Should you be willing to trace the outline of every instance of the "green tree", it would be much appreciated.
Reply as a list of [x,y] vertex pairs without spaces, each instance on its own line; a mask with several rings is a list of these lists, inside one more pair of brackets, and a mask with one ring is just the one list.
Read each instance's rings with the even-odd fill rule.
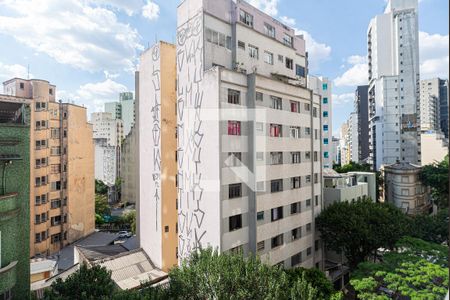
[[135,210],[125,213],[120,219],[120,223],[123,224],[129,225],[132,232],[134,235],[136,232],[136,212]]
[[351,161],[350,163],[342,166],[338,165],[334,165],[333,168],[336,172],[340,173],[357,172],[355,171],[364,172],[371,172],[372,170],[372,166],[369,164],[361,164]]
[[96,194],[95,197],[95,213],[101,216],[110,215],[110,207],[108,203],[108,200],[107,195],[101,194]]
[[95,194],[98,194],[107,195],[108,191],[108,186],[100,180],[95,179]]
[[421,173],[421,179],[425,185],[431,187],[432,193],[432,197],[435,203],[440,208],[447,208],[449,203],[449,178],[448,174],[449,170],[449,156],[447,155],[443,161],[423,166]]
[[114,282],[111,278],[111,272],[102,267],[96,266],[89,268],[86,265],[82,264],[79,270],[70,276],[64,281],[59,278],[51,285],[51,289],[46,291],[45,300],[60,300],[83,299],[89,300],[106,299],[110,299],[115,292],[116,287]]
[[303,276],[303,280],[304,280],[310,284],[317,290],[317,295],[324,299],[329,299],[335,292],[332,284],[326,277],[324,273],[319,270],[315,268],[308,269],[302,268],[294,268],[285,270],[291,282],[295,282],[299,278]]
[[360,201],[350,202],[337,202],[324,209],[317,219],[317,227],[325,244],[328,249],[333,250],[339,253],[343,252],[347,259],[351,269],[355,269],[358,264],[371,256],[376,257],[378,249],[382,247],[392,249],[397,241],[409,231],[409,223],[407,217],[397,208],[390,204],[378,203],[365,199]]
[[410,235],[421,239],[427,241],[441,244],[442,243],[448,243],[449,230],[449,226],[448,209],[442,209],[435,215],[420,214],[415,216],[411,217],[411,230]]

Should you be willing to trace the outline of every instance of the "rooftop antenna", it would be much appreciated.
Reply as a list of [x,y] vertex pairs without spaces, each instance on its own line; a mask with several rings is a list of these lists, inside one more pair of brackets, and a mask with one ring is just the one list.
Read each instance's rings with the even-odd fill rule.
[[31,79],[30,78],[30,66],[28,63],[27,68],[27,80]]

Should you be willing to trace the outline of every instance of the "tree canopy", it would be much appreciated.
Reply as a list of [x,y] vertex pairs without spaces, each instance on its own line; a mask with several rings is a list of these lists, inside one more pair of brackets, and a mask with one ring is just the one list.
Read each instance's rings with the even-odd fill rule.
[[370,256],[376,256],[377,249],[382,248],[387,248],[392,249],[397,241],[409,231],[409,222],[406,216],[397,208],[391,204],[376,203],[366,199],[353,202],[337,202],[324,209],[317,219],[317,227],[325,244],[328,249],[341,253],[343,252],[347,259],[351,269],[354,269],[359,263],[364,261]]
[[440,244],[443,243],[448,243],[449,229],[449,223],[448,208],[438,211],[436,215],[421,214],[411,217],[411,230],[410,234],[411,236],[419,238],[423,240]]
[[336,172],[340,173],[357,172],[357,171],[362,172],[372,172],[372,165],[368,164],[361,164],[351,161],[350,163],[342,166],[338,165],[334,165],[333,168]]
[[107,195],[108,191],[108,187],[103,181],[95,179],[95,194]]
[[423,183],[431,188],[432,192],[432,196],[435,203],[440,208],[447,208],[449,204],[449,175],[449,156],[447,155],[441,162],[423,166],[421,172],[421,179]]

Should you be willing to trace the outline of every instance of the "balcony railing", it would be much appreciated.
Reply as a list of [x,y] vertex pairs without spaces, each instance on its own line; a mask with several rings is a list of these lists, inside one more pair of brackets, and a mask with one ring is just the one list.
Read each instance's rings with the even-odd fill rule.
[[17,274],[17,270],[16,266],[18,262],[17,261],[13,261],[6,266],[0,269],[0,294],[2,294],[7,291],[12,289],[15,286],[16,282]]

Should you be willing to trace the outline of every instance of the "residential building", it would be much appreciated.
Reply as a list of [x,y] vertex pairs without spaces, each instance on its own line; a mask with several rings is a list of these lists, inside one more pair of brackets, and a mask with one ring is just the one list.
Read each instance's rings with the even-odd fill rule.
[[132,92],[124,92],[119,94],[119,102],[111,102],[105,103],[105,112],[111,114],[112,119],[121,120],[123,121],[123,131],[125,137],[129,133],[135,121],[134,98]]
[[30,266],[29,262],[30,242],[30,204],[29,200],[30,188],[30,111],[29,106],[17,98],[0,95],[0,193],[0,291],[0,299],[29,299],[30,295]]
[[34,258],[36,259],[31,259],[30,264],[30,280],[31,286],[32,284],[37,282],[41,282],[52,277],[57,274],[58,274],[58,269],[57,260],[53,259],[39,258]]
[[427,131],[421,133],[421,144],[422,162],[422,166],[434,163],[441,162],[445,157],[445,156],[449,154],[448,139],[445,138],[444,134],[440,132]]
[[[141,54],[139,68],[136,78],[137,143],[138,147],[137,156],[138,176],[137,189],[138,201],[137,205],[138,233],[140,245],[150,258],[156,267],[166,272],[171,268],[178,265],[178,241],[177,186],[177,125],[176,105],[177,101],[176,84],[176,50],[175,46],[164,42],[160,42]],[[193,157],[185,158],[193,162]]]
[[108,112],[99,112],[91,114],[91,121],[93,125],[93,136],[95,147],[95,178],[102,181],[109,186],[114,185],[119,174],[120,167],[120,148],[123,138],[123,122],[119,119],[114,119],[112,114]]
[[340,158],[341,166],[345,165],[350,163],[351,159],[350,142],[350,137],[351,137],[350,133],[348,120],[342,124],[340,128],[340,146],[339,144],[340,152]]
[[120,102],[108,102],[104,104],[104,110],[105,112],[110,114],[112,119],[114,120],[118,119],[120,120],[122,116],[122,108],[120,104]]
[[382,188],[382,195],[384,202],[388,202],[392,203],[406,213],[412,215],[423,213],[431,213],[432,209],[432,206],[429,189],[420,181],[420,175],[421,167],[410,163],[398,162],[391,165],[387,165],[382,168],[382,175],[384,180],[384,184]]
[[138,173],[138,168],[137,164],[138,160],[137,155],[138,155],[137,148],[138,147],[137,140],[137,127],[133,126],[131,130],[124,140],[121,147],[121,201],[124,203],[131,203],[135,204],[138,198],[137,191]]
[[307,57],[304,37],[295,35],[295,31],[243,1],[221,0],[185,0],[178,8],[177,53],[178,178],[179,256],[184,259],[201,247],[211,246],[222,252],[242,251],[243,255],[257,254],[267,263],[288,268],[299,266],[323,268],[321,243],[315,229],[315,218],[322,209],[321,181],[322,169],[321,112],[321,98],[306,87]]
[[340,144],[340,139],[336,137],[333,136],[332,139],[331,147],[332,159],[333,166],[334,164],[341,165],[341,161]]
[[371,20],[367,33],[368,37],[369,101],[369,124],[370,156],[369,163],[373,164],[374,169],[378,170],[383,165],[392,164],[398,161],[420,164],[420,136],[419,71],[418,27],[418,0],[389,0],[386,7],[384,14],[378,15]]
[[29,80],[15,78],[4,82],[4,92],[11,97],[0,95],[8,101],[19,100],[30,105],[31,114],[30,141],[30,256],[45,256],[55,254],[65,246],[93,232],[95,224],[94,211],[94,148],[92,140],[92,126],[87,122],[86,113],[86,108],[67,103],[56,102],[55,97],[56,87],[47,81],[35,79]]
[[434,131],[443,132],[448,139],[448,80],[444,80],[437,78],[432,78],[434,79],[421,80],[420,86],[421,124],[421,131]]
[[356,112],[352,112],[348,120],[348,126],[349,124],[348,133],[348,149],[350,157],[350,161],[358,163],[359,161],[359,130],[358,115]]
[[322,163],[324,168],[333,168],[332,145],[332,141],[333,137],[332,132],[332,83],[325,77],[308,76],[308,80],[307,81],[309,89],[313,90],[313,92],[321,96],[321,103],[322,111],[321,115],[322,121],[322,131],[321,135],[322,143]]
[[[324,171],[323,178],[323,190],[324,206],[326,207],[335,202],[348,201],[354,201],[361,200],[365,197],[369,197],[369,185],[371,185],[371,190],[375,189],[374,183],[375,173],[368,174],[360,176],[358,174],[342,173],[341,174],[332,169],[328,169]],[[373,178],[374,179],[369,181],[369,178]],[[363,181],[365,177],[367,181]],[[374,202],[376,198],[372,198]]]
[[364,85],[362,86],[358,86],[355,92],[355,96],[354,109],[357,115],[358,131],[358,162],[366,162],[369,156],[369,124],[368,107],[369,109],[368,100],[368,85]]
[[374,201],[378,201],[377,192],[377,190],[376,173],[370,172],[348,172],[347,174],[356,178],[356,182],[362,183],[363,182],[368,184],[368,192],[367,196]]

